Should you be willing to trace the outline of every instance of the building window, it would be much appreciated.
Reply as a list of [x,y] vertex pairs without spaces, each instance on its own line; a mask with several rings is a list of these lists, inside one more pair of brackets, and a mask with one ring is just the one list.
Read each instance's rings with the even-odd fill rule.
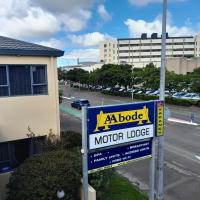
[[107,44],[104,44],[105,49],[107,46]]
[[2,66],[4,67],[0,67],[0,96],[8,96],[8,85],[7,74],[7,70],[6,66]]
[[44,67],[45,66],[31,66],[32,70],[30,71],[32,71],[33,81],[32,88],[33,86],[33,94],[47,94],[47,86],[46,71]]
[[30,138],[19,140],[18,140],[7,142],[0,143],[0,173],[8,172],[17,167],[22,163],[29,157],[33,155],[38,154],[42,152],[42,144],[43,144],[45,140],[45,136],[42,136],[38,137]]
[[0,66],[0,96],[10,96],[31,95],[37,95],[41,94],[42,95],[47,94],[47,77],[46,66],[44,65],[9,65],[5,66]]
[[10,166],[9,152],[8,147],[8,143],[2,143],[0,146],[0,171],[4,170],[8,170],[9,167],[7,166]]

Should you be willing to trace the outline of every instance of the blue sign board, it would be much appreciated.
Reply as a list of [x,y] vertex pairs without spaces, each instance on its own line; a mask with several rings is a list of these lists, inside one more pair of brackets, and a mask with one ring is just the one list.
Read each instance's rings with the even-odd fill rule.
[[117,145],[133,142],[141,140],[153,138],[155,134],[155,101],[148,101],[150,102],[135,103],[131,103],[127,104],[106,106],[88,107],[87,114],[87,122],[88,144],[88,149],[92,150],[104,148],[112,148]]
[[88,172],[90,173],[102,170],[119,166],[125,164],[127,164],[134,161],[151,157],[152,147],[152,142],[153,141],[149,140],[148,141],[144,141],[117,147],[110,149],[102,150],[97,152],[89,153],[88,156]]

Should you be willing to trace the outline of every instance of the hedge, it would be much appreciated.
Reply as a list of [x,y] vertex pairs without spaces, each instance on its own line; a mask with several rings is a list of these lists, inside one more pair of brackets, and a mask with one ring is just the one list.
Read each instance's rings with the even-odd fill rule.
[[[166,103],[169,104],[177,105],[182,106],[195,106],[200,107],[200,99],[199,101],[195,101],[183,99],[179,99],[171,97],[166,97],[165,100]],[[158,99],[158,96],[151,96],[143,94],[133,94],[133,98],[136,99],[145,100],[149,101],[147,100],[154,100]],[[124,93],[114,92],[110,92],[102,91],[103,94],[111,95],[116,96],[120,96],[127,97],[131,96],[131,93]]]
[[79,189],[81,185],[81,176],[79,172],[81,168],[80,161],[80,156],[77,156],[77,153],[69,151],[60,150],[58,151],[54,151],[46,152],[28,159],[18,168],[14,172],[11,177],[9,181],[8,187],[9,191],[8,195],[7,200],[53,200],[57,199],[57,192],[61,190],[65,191],[65,196],[63,200],[80,200],[80,194]]
[[[82,166],[81,149],[82,139],[81,134],[77,133],[73,131],[68,131],[66,132],[61,132],[61,137],[59,140],[54,134],[50,133],[48,138],[41,144],[43,151],[40,155],[36,155],[31,158],[27,159],[20,167],[15,170],[11,177],[7,186],[8,190],[8,195],[7,200],[52,200],[58,199],[56,198],[57,191],[63,190],[65,192],[65,196],[62,200],[80,200],[80,191],[82,172]],[[89,175],[89,182],[97,191],[97,196],[100,197],[104,189],[108,184],[111,178],[112,170],[104,170],[106,171],[99,172]]]

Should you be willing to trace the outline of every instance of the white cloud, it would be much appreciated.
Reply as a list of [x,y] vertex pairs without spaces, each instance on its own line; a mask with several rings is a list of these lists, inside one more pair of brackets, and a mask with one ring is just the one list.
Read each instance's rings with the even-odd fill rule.
[[71,13],[77,10],[87,10],[91,8],[96,1],[97,0],[32,0],[32,4],[43,8],[49,10],[50,12],[61,13]]
[[50,47],[59,49],[63,49],[66,48],[67,45],[65,40],[63,39],[59,39],[61,40],[54,38],[50,38],[49,40],[38,42],[37,43],[41,45]]
[[22,17],[26,15],[27,13],[27,12],[26,8],[31,5],[29,5],[29,0],[23,0],[19,3],[18,1],[11,0],[8,0],[4,1],[0,1],[0,16],[3,17],[9,18],[10,17]]
[[[77,32],[85,28],[89,19],[91,18],[91,12],[84,10],[80,10],[75,12],[77,13],[72,15],[64,14],[60,15],[59,18],[63,25],[64,30],[67,32]],[[78,16],[80,17],[77,17]]]
[[[130,4],[141,7],[144,6],[146,6],[150,4],[157,3],[161,3],[164,1],[162,0],[128,0]],[[182,2],[187,0],[169,0],[174,3],[175,2]]]
[[[154,21],[149,22],[142,20],[138,20],[128,19],[124,22],[127,26],[129,31],[129,35],[132,37],[140,37],[142,33],[146,33],[150,36],[151,34],[155,32],[161,35],[162,29],[162,23],[160,15],[153,20]],[[170,13],[168,16],[167,29],[168,34],[169,32],[169,36],[183,36],[194,35],[195,33],[195,31],[190,27],[185,25],[180,27],[173,25],[172,19]]]
[[34,40],[38,40],[39,38],[42,40],[47,37],[50,37],[61,31],[70,32],[75,32],[83,30],[87,25],[87,23],[91,17],[91,11],[92,7],[96,0],[69,0],[65,1],[61,0],[21,0],[20,3],[15,0],[8,0],[4,1],[0,1],[0,25],[1,23],[0,35],[5,35],[11,37],[23,39]]
[[91,48],[89,49],[80,49],[74,50],[70,52],[65,54],[63,58],[62,56],[63,59],[70,60],[74,59],[75,61],[78,57],[80,61],[99,61],[99,49],[95,48]]
[[27,11],[26,16],[22,17],[15,17],[7,18],[2,16],[0,19],[1,28],[0,30],[0,34],[19,38],[31,38],[46,37],[50,36],[54,34],[60,30],[60,25],[57,19],[52,14],[48,13],[47,13],[43,10],[39,8],[31,8]]
[[103,4],[100,4],[97,9],[98,13],[103,20],[105,21],[109,21],[111,18],[111,16],[108,12]]
[[90,46],[98,46],[100,42],[101,42],[107,39],[113,39],[112,37],[106,34],[104,34],[97,32],[92,32],[94,33],[90,33],[82,35],[71,35],[70,37],[73,43],[78,45],[87,47]]

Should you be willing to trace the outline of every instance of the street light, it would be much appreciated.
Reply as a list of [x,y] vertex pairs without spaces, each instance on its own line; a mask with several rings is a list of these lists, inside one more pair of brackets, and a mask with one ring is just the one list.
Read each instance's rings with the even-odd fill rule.
[[60,191],[57,191],[57,197],[60,199],[64,198],[65,194],[66,193],[62,190],[58,190]]

